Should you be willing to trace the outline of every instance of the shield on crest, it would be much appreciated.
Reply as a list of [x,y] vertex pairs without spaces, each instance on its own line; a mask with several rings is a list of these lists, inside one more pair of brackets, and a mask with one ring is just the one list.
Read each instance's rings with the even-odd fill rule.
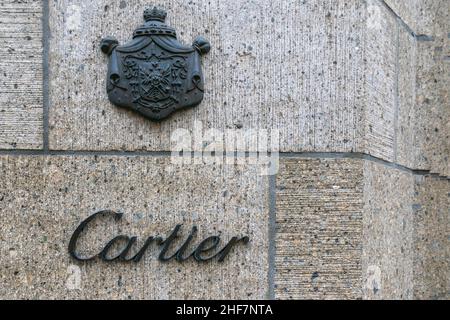
[[109,37],[102,40],[101,47],[102,51],[109,56],[109,60],[107,80],[107,91],[110,101],[117,106],[131,109],[154,121],[159,121],[165,119],[177,110],[198,105],[203,100],[204,92],[204,81],[200,59],[202,55],[207,54],[210,50],[210,43],[202,37],[198,37],[191,46],[184,46],[177,40],[176,31],[165,24],[166,12],[156,8],[145,10],[144,15],[145,23],[134,32],[133,40],[121,46],[115,38]]

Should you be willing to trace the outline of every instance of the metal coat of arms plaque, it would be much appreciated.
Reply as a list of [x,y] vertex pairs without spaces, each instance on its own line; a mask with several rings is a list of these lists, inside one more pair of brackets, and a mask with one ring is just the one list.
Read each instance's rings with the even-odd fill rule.
[[178,110],[198,105],[203,100],[204,92],[204,80],[201,68],[201,56],[208,53],[211,49],[209,42],[202,37],[197,37],[192,46],[184,46],[177,40],[176,31],[165,24],[166,12],[157,8],[145,10],[144,15],[145,23],[134,32],[133,40],[124,45],[120,45],[114,37],[107,37],[101,41],[101,50],[109,56],[109,62],[107,80],[107,92],[110,101],[117,106],[131,109],[154,121],[163,120]]

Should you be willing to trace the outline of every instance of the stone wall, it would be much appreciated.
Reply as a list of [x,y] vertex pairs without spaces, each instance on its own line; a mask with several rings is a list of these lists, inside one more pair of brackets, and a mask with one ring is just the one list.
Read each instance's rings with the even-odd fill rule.
[[301,299],[357,299],[362,297],[362,264],[361,255],[363,251],[362,239],[364,211],[363,161],[351,159],[292,159],[283,159],[277,182],[277,216],[275,292],[277,298],[286,299],[296,298]]
[[42,1],[24,1],[2,0],[0,8],[0,27],[2,42],[2,46],[0,50],[0,137],[0,149],[42,149],[43,145],[43,61],[43,43],[42,16],[43,12]]
[[[179,39],[188,44],[200,33],[211,41],[212,51],[202,59],[206,83],[205,99],[198,107],[180,112],[157,124],[109,103],[105,88],[107,60],[98,47],[101,39],[110,34],[125,43],[142,20],[142,13],[149,1],[75,0],[0,0],[0,33],[3,43],[0,54],[0,255],[0,298],[127,299],[225,298],[260,299],[440,299],[449,298],[450,138],[449,72],[450,8],[446,0],[347,0],[343,1],[229,0],[165,0],[152,3],[168,10],[168,23],[177,29]],[[71,233],[81,221],[98,210],[123,211],[124,219],[116,224],[96,225],[97,231],[82,241],[87,254],[98,252],[105,243],[120,232],[139,236],[140,244],[156,232],[169,233],[174,225],[183,223],[183,236],[195,225],[199,226],[198,240],[219,232],[225,242],[231,237],[248,235],[251,240],[247,248],[237,248],[222,265],[214,262],[159,263],[152,251],[139,264],[78,263],[69,256],[67,248]],[[240,137],[252,130],[272,135],[279,132],[279,142],[268,147],[279,160],[279,169],[274,176],[262,176],[258,165],[251,162],[245,152],[263,151],[257,143],[243,148],[215,164],[188,157],[182,165],[171,153],[177,128],[193,134],[213,129],[221,135],[231,129]],[[193,145],[191,151],[201,151],[212,142],[207,139]]]
[[[58,298],[107,299],[201,299],[248,298],[265,299],[267,290],[268,256],[268,206],[267,177],[261,179],[253,167],[215,166],[199,166],[165,169],[170,167],[170,158],[138,157],[106,157],[74,156],[51,157],[5,156],[0,159],[0,173],[3,178],[0,183],[0,203],[2,232],[0,251],[1,258],[0,266],[2,283],[0,294],[1,298],[50,299]],[[121,234],[139,236],[138,245],[142,246],[148,237],[169,233],[176,224],[183,224],[182,235],[185,239],[194,225],[199,227],[198,239],[205,239],[212,231],[222,233],[225,241],[231,236],[251,236],[252,242],[246,250],[236,250],[222,266],[216,262],[198,266],[192,260],[183,264],[173,263],[162,264],[155,258],[156,250],[152,249],[139,264],[118,263],[113,265],[95,262],[79,265],[68,256],[67,249],[71,234],[79,223],[93,213],[106,209],[124,213],[124,218],[119,224],[104,219],[82,238],[80,255],[91,256],[97,253],[115,236]],[[68,290],[73,272],[80,272],[80,283],[76,290]]]
[[414,256],[414,291],[415,297],[422,299],[443,299],[448,298],[449,288],[449,220],[450,193],[448,193],[449,184],[448,180],[434,179],[427,177],[416,177],[415,192],[415,201],[413,207],[414,221],[413,248],[416,253]]

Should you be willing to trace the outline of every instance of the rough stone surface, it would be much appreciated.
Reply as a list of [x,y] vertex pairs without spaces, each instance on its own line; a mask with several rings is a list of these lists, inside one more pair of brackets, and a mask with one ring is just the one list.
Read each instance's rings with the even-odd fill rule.
[[416,27],[415,32],[420,35],[442,36],[448,32],[448,29],[443,28],[444,25],[449,26],[448,18],[450,18],[450,7],[447,0],[423,0],[417,2],[415,10]]
[[450,267],[449,263],[450,259],[450,245],[449,241],[450,227],[450,183],[448,180],[438,179],[431,177],[416,177],[415,192],[415,197],[413,206],[414,214],[414,227],[413,248],[415,253],[414,260],[414,295],[416,299],[448,299],[448,295],[450,291]]
[[[419,27],[419,23],[417,15],[418,15],[418,7],[420,2],[424,2],[424,0],[407,0],[409,1],[401,0],[383,0],[395,13],[397,15],[416,33],[420,33],[419,29],[424,32],[423,26]],[[430,14],[431,13],[427,13],[429,18]],[[425,1],[431,2],[426,0]],[[432,1],[436,0],[431,0]]]
[[[2,156],[0,160],[0,257],[0,299],[128,299],[223,298],[264,299],[267,293],[268,255],[268,213],[267,178],[258,176],[256,169],[249,166],[192,166],[172,167],[168,158],[86,157],[18,157]],[[179,223],[184,223],[184,236],[195,223],[200,227],[196,241],[220,233],[224,241],[234,236],[249,234],[251,241],[249,247],[236,249],[222,265],[217,266],[217,262],[198,265],[194,262],[163,264],[155,260],[156,250],[151,250],[143,261],[136,265],[110,264],[95,262],[85,264],[72,261],[67,252],[68,242],[72,233],[80,222],[95,212],[104,208],[126,213],[122,224],[116,224],[112,221],[99,221],[93,233],[88,232],[80,246],[86,255],[98,252],[105,243],[120,233],[139,236],[142,243],[144,237],[155,235],[165,236]],[[73,290],[76,279],[76,274],[80,275],[79,289]]]
[[414,190],[414,179],[411,174],[371,162],[364,162],[364,212],[362,240],[363,244],[362,263],[362,271],[364,278],[364,299],[413,299],[413,241],[414,219],[412,209]]
[[280,173],[277,179],[275,285],[276,299],[444,299],[450,288],[448,280],[449,268],[449,184],[448,180],[431,177],[416,176],[411,173],[371,161],[347,159],[312,159],[288,158],[281,162]]
[[2,0],[0,6],[0,38],[2,42],[0,49],[0,149],[37,149],[43,146],[43,129],[42,114],[43,108],[42,85],[42,0],[26,0],[20,1]]
[[418,42],[417,85],[416,108],[417,116],[420,121],[416,134],[419,138],[417,142],[420,153],[419,164],[425,163],[427,169],[444,176],[450,176],[450,105],[449,91],[450,83],[450,79],[448,73],[449,61],[446,57],[450,56],[450,38],[431,41],[424,41]]
[[418,35],[444,35],[448,30],[441,27],[444,25],[449,23],[448,19],[450,16],[450,8],[447,0],[384,0],[387,5]]
[[399,28],[399,50],[398,107],[397,147],[397,154],[396,161],[403,166],[414,169],[426,169],[426,165],[419,162],[421,150],[418,148],[419,142],[419,138],[416,134],[420,125],[420,119],[417,118],[416,105],[416,92],[417,48],[417,42],[415,38],[403,28]]
[[400,10],[393,5],[394,11],[403,19],[409,16],[408,9],[412,12],[420,11],[418,23],[422,24],[428,21],[429,28],[423,29],[425,35],[413,35],[410,28],[399,22],[398,57],[398,105],[396,129],[396,162],[411,169],[428,170],[443,176],[449,176],[450,170],[449,160],[450,150],[450,103],[448,90],[450,86],[448,74],[448,70],[450,51],[450,40],[447,32],[450,28],[450,17],[448,4],[444,4],[440,1],[398,2],[398,6],[405,8]]
[[[230,0],[162,0],[151,4],[145,1],[72,0],[48,1],[50,34],[42,36],[43,0],[2,0],[0,10],[0,150],[0,298],[145,299],[221,298],[264,299],[272,292],[270,285],[274,281],[276,299],[449,299],[450,292],[450,181],[436,176],[450,177],[450,76],[450,7],[447,0],[344,0],[340,1]],[[99,50],[100,39],[111,34],[122,43],[130,39],[133,30],[143,22],[142,13],[149,5],[166,8],[169,24],[176,28],[181,41],[189,44],[199,34],[211,40],[212,50],[203,60],[206,79],[206,97],[199,107],[178,113],[162,123],[155,123],[109,104],[104,86],[108,59]],[[275,189],[269,187],[269,179],[258,175],[260,168],[250,165],[173,165],[167,156],[95,156],[85,151],[69,157],[55,151],[52,156],[18,156],[14,149],[43,149],[43,39],[49,39],[49,145],[52,150],[85,150],[170,151],[172,134],[179,128],[192,131],[218,129],[220,134],[232,128],[242,137],[248,129],[280,130],[280,152],[359,152],[415,170],[432,171],[430,175],[420,175],[383,161],[350,159],[332,154],[319,159],[289,156],[283,158]],[[188,262],[161,264],[155,260],[156,250],[151,251],[141,263],[134,265],[95,263],[79,264],[69,258],[67,248],[70,235],[83,219],[102,208],[125,212],[122,223],[98,224],[81,242],[87,255],[98,250],[119,232],[139,236],[140,244],[148,235],[166,236],[177,223],[184,223],[183,236],[196,224],[200,227],[199,239],[219,232],[223,238],[247,234],[253,239],[249,247],[236,250],[223,265]],[[273,203],[268,193],[275,191],[275,251],[269,243],[269,211]],[[207,140],[191,146],[196,149],[212,144]],[[247,145],[243,149],[256,152],[256,145]]]
[[282,151],[365,151],[388,160],[393,159],[395,52],[395,21],[385,7],[372,0],[369,5],[357,0],[335,2],[325,1],[305,2],[267,1],[201,1],[188,4],[183,1],[170,1],[155,3],[167,8],[169,23],[178,29],[181,40],[188,43],[198,34],[203,34],[210,38],[213,48],[204,61],[207,84],[205,101],[197,108],[181,112],[161,124],[155,124],[109,104],[105,90],[106,59],[98,49],[99,40],[106,35],[114,35],[122,42],[128,40],[134,28],[142,22],[141,11],[148,5],[144,0],[123,4],[100,1],[88,5],[79,0],[51,2],[50,23],[52,32],[51,49],[51,87],[50,144],[52,149],[139,150],[170,150],[170,134],[178,128],[192,129],[195,121],[202,121],[205,128],[230,129],[280,129]]
[[124,5],[103,0],[88,5],[81,1],[65,1],[51,2],[50,21],[53,37],[51,43],[52,82],[51,87],[52,110],[51,115],[51,148],[56,149],[123,149],[170,150],[170,133],[179,127],[191,130],[195,120],[201,120],[206,128],[281,129],[282,148],[287,151],[302,150],[349,151],[357,149],[361,102],[362,71],[362,31],[364,23],[364,5],[359,1],[332,3],[328,1],[307,2],[263,1],[201,1],[189,3],[177,0],[155,3],[167,9],[170,24],[177,28],[181,39],[188,44],[198,33],[209,37],[213,47],[211,52],[204,60],[207,89],[205,100],[198,108],[182,112],[161,124],[154,124],[126,111],[120,110],[108,103],[105,90],[106,59],[97,48],[102,36],[112,34],[122,42],[129,39],[134,28],[142,23],[142,11],[149,4],[144,1],[128,2]]
[[361,270],[363,208],[363,163],[359,160],[329,159],[284,159],[281,163],[280,174],[277,179],[277,204],[276,269],[275,286],[276,298],[283,299],[358,299],[362,297],[362,274]]
[[373,0],[369,0],[367,3],[366,33],[364,46],[365,50],[365,93],[364,124],[365,152],[379,158],[389,161],[395,161],[395,152],[396,136],[395,132],[396,110],[396,91],[397,57],[398,25],[394,17],[379,1]]
[[[189,5],[175,1],[160,4],[168,10],[170,23],[179,30],[180,38],[187,43],[199,33],[204,34],[211,39],[213,50],[204,60],[208,88],[205,100],[198,108],[181,112],[160,124],[152,123],[130,112],[113,107],[106,98],[104,81],[106,69],[106,59],[97,48],[101,37],[111,34],[126,42],[135,27],[142,22],[141,11],[147,5],[138,1],[122,7],[118,4],[106,5],[101,1],[89,7],[78,1],[60,1],[51,3],[50,18],[51,29],[55,31],[51,42],[52,80],[51,90],[50,143],[52,149],[137,150],[170,150],[170,136],[178,128],[193,130],[195,121],[201,121],[204,129],[215,128],[223,132],[227,129],[279,129],[281,134],[280,151],[364,152],[389,161],[396,161],[397,145],[400,163],[408,165],[417,150],[409,144],[415,129],[412,121],[415,74],[415,43],[389,10],[378,1],[370,0],[365,3],[360,1],[303,3],[272,1],[249,2],[239,7],[233,2],[200,2]],[[426,169],[419,163],[416,168]],[[398,87],[400,97],[395,96]],[[185,15],[194,16],[187,20]],[[402,104],[399,111],[396,104]]]

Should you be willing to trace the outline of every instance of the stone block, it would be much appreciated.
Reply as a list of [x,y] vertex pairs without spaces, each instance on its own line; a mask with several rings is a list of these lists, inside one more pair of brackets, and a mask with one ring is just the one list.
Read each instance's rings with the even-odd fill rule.
[[364,278],[363,287],[364,299],[403,300],[413,299],[413,265],[414,253],[413,246],[414,218],[412,208],[414,192],[414,178],[412,174],[372,162],[364,162],[364,211],[362,241],[363,245],[362,258],[362,270]]
[[142,11],[148,4],[144,1],[110,3],[104,0],[89,4],[78,0],[50,2],[50,25],[52,32],[50,60],[51,78],[50,147],[57,150],[170,150],[172,133],[179,128],[193,131],[195,121],[201,121],[205,130],[215,128],[223,132],[228,129],[255,129],[280,130],[280,151],[366,152],[391,161],[393,157],[395,84],[396,24],[393,15],[377,1],[362,2],[356,0],[333,2],[323,0],[314,2],[266,1],[203,1],[189,2],[175,0],[158,3],[168,11],[168,23],[177,28],[181,41],[189,43],[199,34],[205,35],[212,42],[212,51],[203,60],[207,87],[204,102],[196,108],[180,112],[162,123],[152,123],[130,112],[119,109],[108,102],[105,90],[106,60],[98,48],[101,37],[113,35],[123,42],[129,39],[135,27],[142,23]]
[[[449,159],[450,151],[450,125],[448,120],[450,116],[449,97],[448,57],[450,53],[450,41],[447,35],[437,33],[437,37],[417,38],[406,28],[401,24],[399,29],[398,76],[398,112],[396,128],[396,162],[411,169],[428,170],[443,176],[448,176],[450,171]],[[436,22],[440,21],[436,14]]]
[[418,119],[418,113],[416,107],[416,89],[417,83],[416,79],[417,61],[417,42],[413,35],[407,32],[404,28],[400,28],[399,33],[399,45],[398,100],[397,148],[397,163],[412,169],[427,169],[426,164],[419,160],[421,157],[421,146],[422,144],[420,140],[422,137],[417,134],[420,130],[422,119]]
[[362,273],[361,256],[362,252],[363,198],[363,163],[359,160],[333,159],[283,159],[277,179],[277,205],[276,262],[275,291],[277,299],[360,299],[362,295]]
[[[189,299],[265,299],[268,289],[268,212],[267,177],[260,177],[256,169],[250,165],[220,166],[193,165],[180,167],[171,165],[170,158],[141,157],[37,156],[1,156],[0,161],[0,229],[0,275],[1,279],[0,294],[1,299]],[[68,253],[69,240],[79,223],[95,212],[107,209],[125,213],[123,219],[116,222],[111,218],[98,221],[95,225],[89,226],[78,247],[80,254],[86,257],[98,253],[110,239],[120,234],[137,236],[140,246],[150,236],[167,236],[177,224],[183,224],[181,233],[185,240],[193,225],[197,225],[199,229],[195,244],[209,236],[221,235],[223,244],[234,236],[250,236],[249,246],[235,248],[221,265],[215,260],[202,264],[191,260],[181,263],[174,261],[163,263],[157,261],[157,249],[152,247],[140,263],[132,263],[91,261],[82,263],[71,258]]]
[[417,118],[420,119],[416,134],[418,138],[418,147],[420,150],[419,165],[423,167],[422,162],[433,173],[439,174],[443,176],[450,176],[450,164],[449,160],[450,152],[450,125],[448,120],[450,115],[449,100],[449,93],[450,81],[448,75],[448,61],[445,57],[450,54],[450,39],[442,39],[434,41],[422,41],[418,43],[417,81],[416,100],[416,110]]
[[377,0],[369,0],[367,3],[367,13],[364,48],[365,66],[364,70],[365,74],[364,136],[365,145],[364,152],[379,158],[389,161],[395,161],[396,129],[396,89],[397,65],[398,25],[394,16],[383,6]]
[[27,0],[21,1],[5,0],[0,7],[0,31],[2,42],[0,49],[0,149],[37,149],[42,148],[43,142],[43,60],[42,53],[43,48],[42,41],[42,0]]
[[[448,263],[447,237],[448,230],[448,181],[442,180],[441,189],[433,191],[436,198],[426,198],[417,192],[415,177],[412,173],[372,161],[352,159],[328,159],[286,158],[281,161],[280,173],[277,179],[277,195],[275,277],[275,298],[284,299],[411,299],[418,297],[419,289],[435,294],[446,286],[445,274],[448,270],[442,263]],[[422,208],[420,203],[425,203],[424,207],[440,208],[428,217],[427,213],[418,214],[417,210]]]
[[449,265],[450,256],[449,247],[450,217],[450,184],[448,180],[440,179],[433,177],[416,177],[414,202],[413,206],[414,214],[414,227],[413,248],[415,253],[414,262],[414,298],[423,300],[434,299],[447,299],[450,290],[449,275],[450,266]]

